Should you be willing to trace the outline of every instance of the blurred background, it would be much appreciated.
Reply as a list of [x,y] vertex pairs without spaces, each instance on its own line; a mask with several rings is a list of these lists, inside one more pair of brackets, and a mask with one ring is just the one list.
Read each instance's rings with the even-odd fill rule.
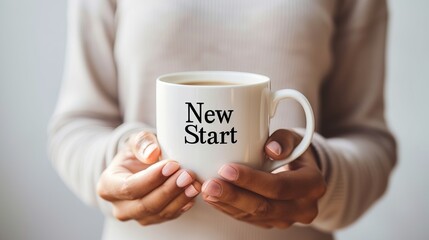
[[[66,31],[66,0],[0,0],[0,240],[39,239],[43,240],[52,239],[72,240],[101,239],[103,217],[96,210],[84,205],[66,188],[52,168],[46,154],[46,125],[55,105],[63,69]],[[389,189],[383,198],[354,225],[337,233],[337,239],[344,240],[364,239],[369,240],[387,239],[391,240],[414,239],[429,239],[429,229],[426,225],[429,221],[429,149],[428,145],[429,105],[429,0],[390,0],[390,22],[388,46],[388,65],[386,94],[387,100],[387,116],[391,127],[398,139],[400,162],[393,174]]]

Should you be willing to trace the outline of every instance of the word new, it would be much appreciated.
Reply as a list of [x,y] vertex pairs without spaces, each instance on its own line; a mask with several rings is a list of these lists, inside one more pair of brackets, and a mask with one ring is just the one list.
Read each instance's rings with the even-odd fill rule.
[[214,131],[206,131],[203,127],[199,127],[198,124],[193,124],[195,119],[200,125],[204,122],[208,124],[212,124],[216,122],[221,124],[225,122],[227,125],[230,121],[233,110],[208,110],[203,113],[203,102],[197,102],[197,110],[192,103],[186,101],[188,117],[186,123],[191,123],[185,127],[185,131],[187,134],[185,137],[185,144],[198,144],[196,143],[205,144],[220,144],[235,143],[237,142],[236,135],[237,131],[233,127],[227,131],[222,131],[218,132]]

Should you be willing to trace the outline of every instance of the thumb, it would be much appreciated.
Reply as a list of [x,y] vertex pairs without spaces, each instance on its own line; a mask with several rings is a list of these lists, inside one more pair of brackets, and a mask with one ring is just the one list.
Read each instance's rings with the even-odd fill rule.
[[282,160],[288,157],[301,140],[302,137],[296,133],[292,131],[284,129],[281,129],[274,132],[268,139],[265,146],[265,152],[268,157],[274,160]]
[[157,162],[159,159],[161,152],[156,136],[152,133],[143,131],[131,136],[131,137],[128,143],[130,148],[137,159],[146,164],[151,164]]

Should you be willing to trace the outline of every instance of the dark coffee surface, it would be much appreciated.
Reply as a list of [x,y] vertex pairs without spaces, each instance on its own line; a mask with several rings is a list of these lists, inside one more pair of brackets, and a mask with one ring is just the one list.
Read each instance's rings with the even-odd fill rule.
[[211,80],[196,80],[192,81],[179,83],[183,85],[206,86],[214,86],[231,85],[237,85],[237,83],[223,81]]

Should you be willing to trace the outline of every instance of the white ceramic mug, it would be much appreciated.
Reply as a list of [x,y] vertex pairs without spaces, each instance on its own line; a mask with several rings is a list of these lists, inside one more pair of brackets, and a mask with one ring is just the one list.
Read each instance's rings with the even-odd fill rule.
[[[270,79],[262,75],[248,73],[221,71],[198,71],[167,74],[159,77],[156,83],[156,100],[157,136],[161,149],[163,159],[169,158],[178,161],[182,167],[194,171],[201,180],[217,176],[217,172],[223,164],[232,162],[239,163],[267,171],[271,171],[294,160],[302,154],[310,145],[314,130],[314,116],[309,102],[300,92],[290,89],[285,89],[274,92],[270,92]],[[270,119],[274,116],[278,102],[288,98],[294,99],[302,105],[306,118],[306,132],[301,142],[286,159],[279,161],[265,161],[264,147],[269,134],[269,127]],[[220,82],[225,84],[206,85],[206,84]],[[198,85],[188,85],[194,82]]]

